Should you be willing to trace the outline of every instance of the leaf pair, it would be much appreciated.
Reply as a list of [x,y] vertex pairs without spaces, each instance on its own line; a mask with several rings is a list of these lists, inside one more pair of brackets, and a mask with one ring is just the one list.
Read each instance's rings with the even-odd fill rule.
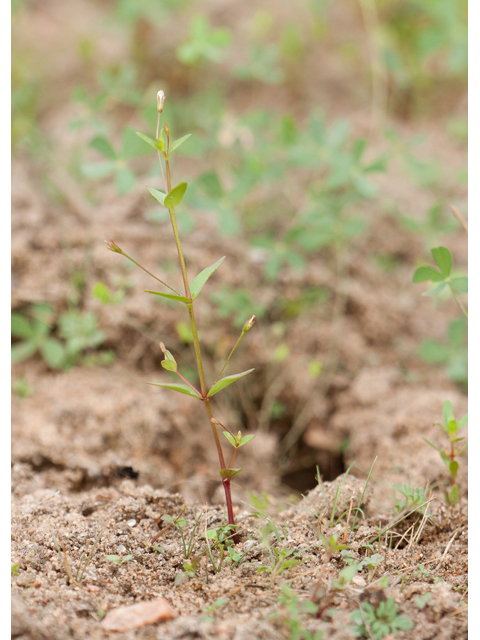
[[156,150],[161,152],[165,155],[166,159],[168,159],[172,153],[182,145],[192,134],[188,134],[174,141],[169,147],[168,154],[164,154],[165,150],[165,142],[163,136],[163,128],[160,133],[160,137],[156,140],[154,140],[148,136],[140,132],[136,132],[136,135],[150,146]]
[[435,283],[440,283],[432,290],[423,295],[434,295],[440,292],[448,285],[460,293],[468,293],[468,278],[464,276],[460,277],[450,278],[453,262],[450,251],[444,247],[438,247],[431,250],[432,255],[439,270],[429,266],[425,266],[417,268],[413,277],[413,282],[418,283],[426,281],[431,281]]
[[[207,394],[207,398],[211,397],[240,378],[255,370],[251,369],[238,374],[234,374],[221,379],[211,387]],[[173,390],[183,394],[202,399],[201,394],[186,384],[178,383],[148,383],[150,384]],[[162,366],[167,369],[172,371],[176,371],[176,363],[172,355],[170,355],[172,359],[167,359],[162,362]]]
[[216,262],[199,273],[191,283],[190,288],[191,298],[184,296],[154,291],[150,290],[145,290],[147,292],[167,298],[182,302],[186,304],[191,304],[198,296],[205,283],[209,278],[220,266],[225,258],[225,255]]

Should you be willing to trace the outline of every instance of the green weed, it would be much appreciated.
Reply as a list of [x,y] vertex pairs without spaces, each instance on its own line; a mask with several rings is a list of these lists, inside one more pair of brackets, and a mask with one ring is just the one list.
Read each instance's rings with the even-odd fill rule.
[[455,506],[459,500],[459,486],[456,480],[459,466],[456,457],[466,450],[467,446],[459,447],[455,444],[465,439],[462,437],[457,437],[458,432],[468,423],[468,414],[466,414],[457,422],[454,416],[453,407],[450,401],[446,400],[443,406],[443,423],[435,423],[449,436],[450,445],[449,450],[444,450],[439,448],[424,438],[425,442],[437,451],[440,455],[450,474],[450,489],[445,489],[445,496],[447,501],[451,506]]
[[113,354],[108,351],[93,352],[105,341],[105,335],[98,327],[94,313],[82,313],[76,309],[72,309],[63,313],[58,320],[58,338],[53,337],[54,310],[51,306],[43,304],[32,305],[30,317],[14,312],[11,317],[11,327],[12,335],[19,340],[12,345],[12,362],[22,362],[39,352],[45,361],[51,368],[67,370],[78,364],[93,365],[110,363],[113,359]]
[[[187,189],[187,183],[183,182],[173,187],[171,178],[170,159],[173,153],[190,138],[188,134],[176,140],[170,140],[170,129],[167,122],[160,131],[160,123],[165,101],[163,90],[157,93],[157,123],[155,140],[138,131],[139,138],[156,151],[165,185],[165,191],[149,188],[150,193],[157,202],[168,209],[175,243],[178,255],[184,290],[183,294],[155,276],[125,253],[115,242],[108,242],[108,249],[124,256],[157,280],[167,291],[146,291],[163,299],[172,300],[186,306],[191,328],[199,381],[199,389],[180,373],[177,363],[171,352],[167,350],[164,344],[160,342],[160,347],[165,357],[161,367],[180,377],[181,383],[150,383],[157,386],[173,390],[199,400],[205,407],[211,428],[220,464],[220,475],[224,486],[229,525],[235,526],[231,496],[230,482],[232,478],[241,472],[242,468],[232,467],[238,449],[246,444],[251,438],[233,434],[230,430],[214,418],[210,400],[214,395],[252,371],[252,369],[221,378],[224,371],[239,343],[254,324],[254,315],[244,323],[239,337],[234,345],[213,385],[207,388],[194,309],[194,303],[207,281],[221,265],[225,256],[203,270],[191,281],[189,280],[179,234],[175,209],[182,201]],[[226,464],[217,428],[221,427],[225,436],[235,448],[228,464]],[[234,542],[238,539],[234,534]]]
[[355,625],[352,630],[357,637],[373,638],[379,640],[390,633],[394,633],[400,630],[408,630],[414,627],[413,622],[403,615],[398,615],[398,607],[395,603],[394,598],[390,597],[385,601],[380,603],[376,609],[368,602],[363,602],[360,608],[351,613],[350,618]]

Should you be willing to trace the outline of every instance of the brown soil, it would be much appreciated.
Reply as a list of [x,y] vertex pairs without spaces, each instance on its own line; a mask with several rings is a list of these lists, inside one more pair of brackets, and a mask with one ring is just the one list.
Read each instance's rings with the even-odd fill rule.
[[[80,269],[87,283],[76,302],[82,310],[93,310],[116,358],[112,365],[53,371],[37,356],[13,367],[13,382],[23,377],[35,391],[29,398],[12,393],[12,562],[19,570],[12,578],[12,637],[25,639],[213,639],[228,640],[289,638],[286,609],[278,600],[284,582],[305,602],[314,594],[323,616],[299,616],[305,628],[336,640],[354,638],[349,615],[365,601],[377,605],[391,596],[414,629],[394,633],[398,639],[466,638],[467,566],[467,454],[459,458],[460,505],[448,509],[441,489],[449,481],[442,460],[421,438],[444,446],[438,426],[444,400],[450,399],[458,417],[467,412],[467,398],[440,369],[424,365],[416,356],[422,339],[443,337],[447,323],[458,315],[453,301],[438,308],[411,281],[417,258],[425,254],[422,238],[404,230],[393,215],[385,215],[382,204],[393,202],[410,216],[419,218],[436,197],[432,190],[415,185],[393,166],[376,180],[382,197],[367,214],[371,231],[342,255],[341,278],[337,279],[330,260],[321,251],[310,258],[307,271],[284,268],[275,284],[263,278],[262,256],[252,252],[245,237],[219,237],[214,217],[209,217],[183,242],[189,270],[196,273],[225,254],[227,259],[196,303],[208,377],[213,378],[237,337],[237,329],[220,315],[208,296],[222,284],[249,289],[255,301],[270,310],[245,338],[232,366],[239,372],[255,366],[255,372],[216,397],[216,417],[233,431],[255,432],[254,444],[238,454],[238,465],[246,468],[231,487],[241,538],[235,550],[246,554],[239,564],[214,573],[201,533],[224,523],[223,498],[209,425],[194,399],[146,384],[165,379],[158,342],[162,339],[182,363],[193,364],[191,349],[178,338],[178,307],[160,305],[143,291],[152,284],[144,272],[128,269],[120,257],[108,251],[103,241],[110,238],[153,270],[177,257],[167,226],[153,227],[144,215],[147,205],[143,186],[121,199],[108,183],[101,187],[95,208],[58,166],[50,177],[63,194],[54,201],[41,190],[41,171],[30,158],[13,158],[12,309],[26,313],[33,302],[49,302],[62,311],[75,293],[69,275]],[[427,140],[419,152],[448,166],[447,177],[463,167],[464,150],[447,135],[442,121],[392,124],[405,139],[421,132]],[[163,597],[174,608],[175,618],[114,633],[102,625],[118,607]],[[302,554],[300,563],[277,574],[256,569],[271,566],[269,547],[261,535],[262,519],[253,517],[251,493],[268,496],[268,513],[283,533],[279,542],[271,533],[268,544]],[[161,534],[153,549],[149,542],[165,525],[161,515],[178,516],[184,503],[188,533],[200,515],[193,553],[200,563],[196,576],[181,582],[184,554],[179,531],[172,527]],[[327,553],[320,539],[336,534],[341,542],[345,533],[350,554],[357,562],[376,552],[384,558],[376,568],[364,567],[343,589],[335,590],[334,581],[346,564],[340,552]],[[327,286],[333,279],[337,282],[334,298],[284,320],[275,305],[279,293],[294,301],[305,288]],[[398,524],[392,482],[427,488],[428,517],[417,511]],[[63,134],[71,107],[62,102],[46,111],[43,123],[62,154],[70,143]],[[19,30],[25,40],[35,23],[46,31],[38,47],[61,42],[62,24],[52,24],[39,9]],[[349,78],[347,71],[341,83],[332,61],[327,61],[321,78],[327,87],[325,109],[332,112]],[[103,305],[90,294],[95,281],[129,283],[120,305]],[[357,136],[368,130],[369,104],[342,106]],[[446,238],[457,266],[466,267],[466,238],[461,231]],[[234,96],[238,111],[279,99],[279,87],[256,97]],[[347,528],[348,509],[357,505],[375,461],[354,532]],[[443,196],[463,204],[466,193],[446,177]],[[394,258],[400,266],[388,276],[371,258],[378,254]],[[318,98],[308,90],[293,99],[300,113]],[[288,365],[276,362],[273,354],[280,341],[289,347]],[[81,579],[75,579],[83,555],[94,543],[94,552]],[[57,61],[55,83],[77,70]],[[325,365],[316,379],[307,373],[312,357]],[[96,15],[90,4],[82,19],[91,27]],[[105,559],[110,555],[132,556],[121,565]],[[276,400],[283,402],[283,415],[271,413]],[[179,161],[176,173],[196,171]],[[227,601],[213,612],[208,610],[220,597]],[[317,465],[324,481],[320,488],[315,477]],[[383,142],[372,138],[372,145],[381,151]],[[245,9],[236,2],[239,21]],[[430,592],[426,605],[417,599]],[[388,535],[377,534],[392,525]]]

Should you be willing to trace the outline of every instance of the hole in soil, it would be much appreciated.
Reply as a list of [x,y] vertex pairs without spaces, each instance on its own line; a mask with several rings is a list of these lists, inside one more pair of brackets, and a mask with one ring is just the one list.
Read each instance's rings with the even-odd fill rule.
[[[332,452],[331,450],[313,449],[304,444],[301,446],[302,452],[296,456],[295,464],[295,468],[285,472],[281,477],[282,483],[300,493],[306,493],[317,486],[317,465],[323,481],[332,481],[347,470],[342,452]],[[301,465],[302,457],[306,461]]]

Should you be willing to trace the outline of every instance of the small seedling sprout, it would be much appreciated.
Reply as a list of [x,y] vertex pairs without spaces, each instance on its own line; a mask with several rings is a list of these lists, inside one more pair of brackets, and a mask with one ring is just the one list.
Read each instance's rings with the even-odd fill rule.
[[448,399],[443,406],[443,423],[436,423],[440,428],[446,432],[449,437],[450,446],[448,451],[439,448],[429,441],[424,438],[425,442],[439,453],[450,474],[450,481],[451,487],[450,491],[446,490],[445,493],[447,501],[452,507],[459,503],[459,486],[457,482],[457,477],[459,465],[457,458],[467,447],[468,445],[459,448],[455,444],[465,439],[462,437],[456,437],[459,430],[463,428],[468,422],[468,414],[465,414],[458,423],[455,419],[452,404]]

